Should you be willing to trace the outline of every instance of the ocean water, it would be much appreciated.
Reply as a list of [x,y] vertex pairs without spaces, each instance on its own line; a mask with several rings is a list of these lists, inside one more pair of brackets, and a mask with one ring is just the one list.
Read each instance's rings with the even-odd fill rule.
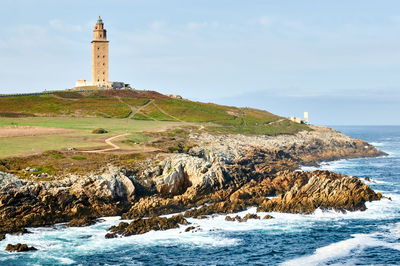
[[[251,220],[245,223],[227,222],[223,214],[205,220],[189,219],[192,225],[199,226],[198,232],[185,232],[186,225],[176,229],[159,232],[151,232],[141,235],[115,239],[105,239],[106,229],[120,222],[119,217],[110,217],[95,225],[82,228],[67,228],[62,224],[46,228],[30,228],[33,233],[20,236],[7,236],[6,240],[0,242],[0,265],[57,265],[61,264],[80,265],[255,265],[400,265],[400,127],[334,127],[350,136],[366,140],[388,153],[387,157],[343,160],[322,164],[320,168],[354,176],[372,178],[372,182],[367,182],[372,188],[391,198],[367,204],[368,209],[363,212],[339,213],[332,211],[324,212],[318,209],[313,215],[270,213],[276,218],[269,220]],[[35,246],[39,251],[26,253],[8,253],[4,251],[6,244],[19,242]],[[255,211],[254,207],[239,215]],[[305,167],[304,170],[312,170],[316,168]]]

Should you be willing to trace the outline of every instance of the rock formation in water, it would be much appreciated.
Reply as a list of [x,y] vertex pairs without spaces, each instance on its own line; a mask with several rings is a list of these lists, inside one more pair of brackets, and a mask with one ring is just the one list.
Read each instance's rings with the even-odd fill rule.
[[[381,193],[376,193],[366,185],[359,179],[355,177],[350,177],[333,173],[328,171],[315,171],[311,172],[301,172],[300,175],[305,178],[300,181],[300,183],[293,185],[289,190],[284,193],[280,194],[278,198],[268,199],[263,201],[257,210],[269,212],[271,211],[297,213],[313,213],[317,208],[324,209],[333,209],[339,211],[353,211],[366,209],[365,202],[382,199]],[[288,175],[292,175],[292,173],[285,173]]]
[[246,222],[250,219],[258,219],[258,220],[262,218],[256,214],[251,214],[249,213],[244,216],[245,217],[241,217],[238,215],[234,216],[236,217],[226,216],[225,219],[227,221],[233,221],[242,222]]
[[5,250],[11,252],[21,252],[34,251],[38,250],[34,247],[30,247],[26,244],[23,244],[19,243],[15,245],[11,244],[9,244],[7,245]]
[[128,236],[142,234],[154,230],[156,231],[161,230],[166,230],[175,228],[179,228],[179,225],[187,225],[188,223],[186,219],[181,215],[176,215],[170,218],[160,217],[138,218],[134,220],[130,223],[122,222],[117,226],[113,226],[109,229],[110,233],[109,233],[104,237],[109,238],[114,238],[120,236]]

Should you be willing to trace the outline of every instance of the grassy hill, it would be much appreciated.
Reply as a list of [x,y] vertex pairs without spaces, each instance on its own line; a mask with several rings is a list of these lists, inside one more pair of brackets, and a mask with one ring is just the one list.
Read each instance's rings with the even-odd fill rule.
[[[217,133],[265,134],[270,135],[295,133],[301,130],[307,130],[308,126],[295,123],[265,111],[248,108],[242,108],[197,102],[181,99],[174,99],[153,91],[117,90],[106,90],[102,91],[90,91],[84,92],[64,91],[54,92],[53,94],[10,97],[0,97],[0,124],[19,123],[17,118],[26,117],[89,117],[137,120],[201,123],[207,131]],[[1,121],[1,117],[13,118],[13,122],[9,119]]]

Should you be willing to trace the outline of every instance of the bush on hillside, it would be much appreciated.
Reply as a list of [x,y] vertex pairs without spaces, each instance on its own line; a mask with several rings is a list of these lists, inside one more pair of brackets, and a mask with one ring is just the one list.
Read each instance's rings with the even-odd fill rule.
[[103,134],[108,133],[108,131],[102,128],[99,128],[95,129],[91,132],[94,134]]

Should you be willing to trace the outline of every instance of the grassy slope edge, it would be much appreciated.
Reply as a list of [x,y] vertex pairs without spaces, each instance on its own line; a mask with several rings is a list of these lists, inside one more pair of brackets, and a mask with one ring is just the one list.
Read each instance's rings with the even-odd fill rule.
[[[12,118],[38,116],[53,117],[81,117],[128,118],[153,121],[176,121],[198,123],[203,123],[206,129],[213,133],[261,134],[266,135],[291,134],[303,130],[309,130],[308,126],[295,123],[266,111],[249,108],[242,108],[197,102],[181,99],[173,99],[153,91],[116,90],[77,92],[69,91],[61,91],[48,95],[41,95],[10,97],[0,97],[0,117],[8,117]],[[6,126],[7,122],[0,123]]]

